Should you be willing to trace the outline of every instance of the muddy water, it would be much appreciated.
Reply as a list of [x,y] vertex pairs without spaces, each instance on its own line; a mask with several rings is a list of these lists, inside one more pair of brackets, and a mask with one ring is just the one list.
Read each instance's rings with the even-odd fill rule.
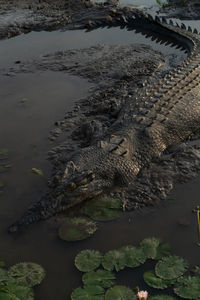
[[[101,223],[97,232],[93,237],[85,241],[76,243],[66,243],[58,239],[56,230],[50,221],[38,223],[19,236],[14,236],[7,234],[6,229],[13,221],[17,219],[28,205],[38,199],[45,190],[47,182],[47,178],[50,173],[50,166],[46,159],[47,151],[54,145],[47,140],[49,131],[53,126],[54,121],[63,117],[65,110],[71,110],[75,100],[86,96],[91,85],[85,80],[72,76],[49,71],[32,74],[19,74],[14,77],[0,75],[0,115],[1,121],[0,134],[1,138],[0,149],[5,148],[9,149],[7,162],[13,166],[4,173],[0,173],[1,179],[5,184],[4,192],[0,197],[0,235],[1,239],[0,256],[6,260],[8,266],[21,261],[32,261],[42,264],[47,272],[46,280],[36,290],[36,300],[70,299],[71,290],[81,284],[81,275],[75,268],[73,263],[76,253],[83,249],[92,248],[104,251],[130,243],[137,244],[142,238],[153,235],[158,236],[171,243],[174,251],[177,255],[181,255],[188,259],[191,264],[199,263],[199,249],[196,245],[197,238],[196,227],[196,219],[192,212],[192,208],[199,204],[198,193],[200,178],[191,183],[178,186],[170,196],[171,200],[164,203],[158,207],[138,213],[124,214],[120,219],[107,223]],[[66,49],[91,46],[97,43],[121,43],[140,42],[146,40],[140,35],[134,36],[133,32],[121,31],[117,29],[111,30],[99,30],[86,34],[80,31],[67,33],[58,32],[46,33],[35,33],[0,42],[0,56],[2,73],[6,73],[7,67],[12,67],[15,60],[25,60],[34,58],[47,52]],[[128,284],[133,287],[137,284],[142,290],[143,284],[137,274],[126,271],[118,275],[118,282]],[[42,169],[45,177],[39,177],[29,172],[34,167]],[[174,49],[166,46],[165,54],[174,53]],[[159,49],[164,46],[157,45]]]

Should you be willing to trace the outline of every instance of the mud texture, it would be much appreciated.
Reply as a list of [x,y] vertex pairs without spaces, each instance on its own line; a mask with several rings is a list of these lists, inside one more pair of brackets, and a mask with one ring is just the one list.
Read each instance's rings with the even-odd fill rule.
[[199,20],[200,18],[200,1],[198,0],[185,0],[187,1],[181,0],[169,0],[169,5],[166,6],[161,9],[162,14],[163,12],[165,13],[167,18],[177,18],[183,20],[187,20],[185,19],[192,20]]
[[46,0],[37,0],[33,1],[29,0],[0,0],[0,39],[4,39],[13,37],[23,33],[28,33],[31,31],[48,31],[59,30],[74,29],[78,27],[83,26],[95,18],[102,19],[112,18],[112,16],[118,13],[114,8],[118,4],[117,0],[110,1],[103,3],[95,3],[90,0],[58,0],[54,1]]
[[[104,45],[78,50],[70,50],[46,55],[37,60],[32,61],[21,64],[12,69],[12,73],[25,72],[36,72],[39,70],[50,70],[66,72],[86,78],[94,84],[94,88],[90,91],[90,96],[77,102],[73,111],[66,113],[65,118],[55,122],[55,129],[51,131],[50,139],[54,140],[58,137],[65,141],[58,146],[52,149],[49,153],[49,158],[52,162],[53,168],[53,173],[49,183],[49,188],[53,190],[59,177],[63,174],[66,164],[70,157],[76,150],[89,145],[101,138],[116,120],[121,107],[125,104],[127,99],[133,95],[135,88],[142,87],[145,79],[150,81],[157,80],[162,77],[170,65],[166,64],[167,58],[164,59],[162,54],[153,50],[149,47],[144,45],[112,46]],[[172,149],[154,162],[148,167],[142,170],[136,180],[123,190],[117,191],[111,194],[122,198],[124,202],[124,209],[131,210],[153,205],[166,198],[176,182],[184,182],[196,177],[200,171],[200,146],[193,141],[189,141],[176,149]],[[173,67],[178,60],[177,57],[168,59]]]

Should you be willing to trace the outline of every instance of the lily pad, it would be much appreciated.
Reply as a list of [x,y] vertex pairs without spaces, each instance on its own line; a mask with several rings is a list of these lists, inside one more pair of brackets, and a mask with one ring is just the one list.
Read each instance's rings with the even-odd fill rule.
[[95,250],[83,250],[76,256],[75,261],[75,265],[78,269],[79,270],[83,272],[89,272],[94,270],[99,267],[100,264],[102,259],[102,256],[100,252]]
[[1,259],[0,260],[0,267],[5,267],[5,261]]
[[101,286],[95,285],[87,285],[82,288],[78,287],[80,288],[75,289],[71,295],[71,299],[74,300],[104,300],[104,290]]
[[152,271],[148,271],[143,274],[144,281],[150,286],[154,288],[160,289],[164,289],[168,287],[170,285],[174,283],[174,280],[165,280],[160,278],[156,276],[153,270]]
[[164,244],[162,244],[157,247],[157,251],[156,255],[154,259],[159,260],[164,257],[167,256],[171,255],[171,248],[170,244],[166,243]]
[[104,268],[105,269],[111,271],[115,269],[117,272],[125,268],[126,264],[126,256],[124,252],[120,250],[112,250],[110,251],[109,251],[104,255],[102,260],[102,264]]
[[2,268],[0,268],[0,284],[2,281],[6,281],[8,278],[8,274],[7,270],[6,270]]
[[31,171],[31,173],[35,174],[39,176],[43,176],[43,174],[42,170],[36,168],[32,168]]
[[34,298],[33,290],[29,287],[25,286],[21,286],[13,283],[8,283],[4,285],[3,286],[1,282],[0,287],[0,300],[33,300]]
[[155,267],[155,272],[157,276],[163,279],[174,279],[179,277],[186,271],[188,267],[188,264],[182,257],[174,256],[163,257],[160,261],[159,260]]
[[98,221],[109,221],[119,217],[121,215],[122,211],[122,203],[120,199],[119,198],[105,197],[101,197],[103,196],[93,199],[87,203],[83,209],[83,213],[90,217],[92,219]]
[[43,268],[38,264],[29,262],[25,262],[23,263],[19,263],[11,267],[8,272],[8,276],[15,279],[16,284],[26,286],[32,287],[41,283],[45,276],[45,272]]
[[179,296],[182,298],[187,299],[196,299],[194,300],[200,299],[200,276],[181,276],[177,281],[174,287],[174,292]]
[[126,266],[129,267],[136,267],[145,262],[146,260],[146,256],[143,251],[142,248],[137,248],[133,246],[125,246],[121,248],[121,251],[125,254],[126,262]]
[[150,300],[175,300],[177,299],[171,296],[167,295],[162,294],[164,295],[157,295],[151,296],[147,299]]
[[59,233],[58,231],[59,236],[62,240],[69,241],[76,241],[85,239],[92,235],[97,229],[96,223],[95,223],[92,221],[85,218],[69,218],[63,223],[59,229]]
[[85,285],[97,285],[102,287],[105,288],[111,287],[114,284],[115,276],[112,272],[105,270],[99,269],[99,270],[86,273],[83,275],[82,280]]
[[107,291],[105,295],[105,300],[135,300],[137,299],[133,291],[129,288],[125,286],[119,286],[121,285],[112,287],[108,290]]
[[155,259],[157,255],[157,250],[160,243],[160,239],[153,237],[149,238],[145,238],[140,244],[141,249],[142,247],[144,254],[145,252],[146,257],[149,258]]

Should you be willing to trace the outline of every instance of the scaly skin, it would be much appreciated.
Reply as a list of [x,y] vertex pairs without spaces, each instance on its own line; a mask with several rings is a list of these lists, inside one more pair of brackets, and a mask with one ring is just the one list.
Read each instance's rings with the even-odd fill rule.
[[129,16],[119,16],[113,21],[109,21],[105,24],[100,21],[90,24],[90,29],[96,28],[102,26],[119,26],[137,30],[149,36],[166,38],[174,43],[179,45],[187,49],[189,56],[180,66],[169,73],[158,82],[146,85],[143,89],[137,90],[134,97],[127,101],[121,110],[117,120],[110,128],[103,140],[74,154],[68,163],[58,187],[56,187],[54,193],[46,196],[34,205],[23,215],[21,219],[12,225],[9,229],[10,232],[14,232],[27,225],[43,219],[49,218],[56,213],[107,191],[113,190],[117,187],[122,187],[127,185],[134,180],[141,168],[149,164],[153,158],[161,155],[163,151],[172,146],[179,144],[200,128],[200,101],[199,95],[200,53],[200,36],[183,28],[182,29],[165,24],[161,24],[158,18],[154,20],[140,11],[136,10]]

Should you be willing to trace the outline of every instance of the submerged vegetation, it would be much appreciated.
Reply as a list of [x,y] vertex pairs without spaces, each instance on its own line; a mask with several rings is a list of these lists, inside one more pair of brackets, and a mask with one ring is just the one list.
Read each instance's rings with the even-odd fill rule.
[[[138,247],[130,245],[117,249],[109,251],[103,255],[98,250],[83,250],[75,257],[75,264],[79,271],[84,272],[82,278],[83,286],[75,289],[71,295],[71,300],[134,300],[139,299],[160,300],[176,300],[174,293],[181,298],[188,299],[200,300],[200,267],[196,266],[193,271],[189,271],[189,265],[182,257],[176,256],[171,254],[171,247],[167,244],[163,244],[159,238],[151,237],[143,240]],[[151,295],[146,291],[140,291],[138,287],[134,288],[121,285],[117,285],[115,281],[117,272],[126,268],[133,268],[141,266],[149,259],[151,259],[153,270],[145,271],[143,275],[144,283],[143,289],[147,283],[153,294],[155,293],[154,289],[160,292],[156,295]],[[169,290],[161,292],[166,289]]]

